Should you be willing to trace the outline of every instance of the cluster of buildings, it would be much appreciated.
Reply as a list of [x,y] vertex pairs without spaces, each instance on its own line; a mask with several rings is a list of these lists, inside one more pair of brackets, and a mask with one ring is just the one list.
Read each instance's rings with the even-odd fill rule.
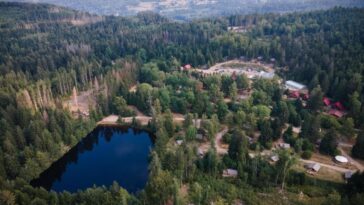
[[339,118],[343,117],[346,113],[346,109],[341,102],[337,101],[338,102],[332,102],[329,98],[325,97],[323,99],[323,105],[324,103],[326,113],[327,113],[338,118]]
[[247,28],[243,26],[229,26],[228,29],[228,31],[236,33],[245,33],[247,32]]
[[249,79],[261,78],[268,79],[273,79],[275,75],[275,72],[259,71],[254,68],[238,68],[224,67],[220,67],[222,68],[218,68],[209,70],[201,70],[200,73],[205,76],[212,75],[217,75],[215,74],[230,76],[234,76],[241,75],[245,74]]
[[[274,68],[273,70],[275,59],[272,58],[271,61],[273,63],[268,64],[263,62],[262,63],[263,57],[259,57],[255,59],[248,61],[243,56],[238,60],[233,60],[224,62],[216,65],[208,69],[203,68],[194,70],[204,76],[215,75],[220,75],[233,76],[245,74],[249,79],[261,78],[268,79],[273,79],[275,75]],[[192,69],[191,65],[187,64],[180,68],[181,71],[188,71]]]
[[286,81],[284,86],[287,91],[288,89],[288,97],[295,99],[301,98],[301,99],[306,101],[307,100],[309,99],[308,89],[307,86],[297,82],[291,80],[287,80],[289,81]]
[[[306,85],[305,85],[291,80],[287,80],[289,81],[286,81],[284,86],[285,88],[288,92],[288,97],[292,99],[300,99],[304,101],[304,102],[308,100],[310,96]],[[333,116],[339,118],[343,117],[346,113],[346,109],[342,103],[340,101],[334,102],[330,99],[328,97],[324,97],[323,99],[323,103],[325,107],[324,111],[328,114]]]
[[[309,174],[314,175],[320,171],[321,167],[322,166],[318,163],[308,163],[304,166]],[[348,160],[346,157],[339,155],[334,157],[334,162],[340,165],[344,165],[350,162]],[[353,171],[347,171],[343,173],[343,178],[346,180],[350,179],[355,172]]]

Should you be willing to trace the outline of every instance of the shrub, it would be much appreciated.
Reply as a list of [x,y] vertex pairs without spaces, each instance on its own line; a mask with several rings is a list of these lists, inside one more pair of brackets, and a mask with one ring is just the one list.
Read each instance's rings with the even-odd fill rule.
[[312,156],[312,152],[308,150],[307,150],[305,151],[301,154],[301,157],[304,159],[310,159]]
[[232,138],[231,134],[228,133],[224,135],[222,139],[224,143],[229,144],[231,142],[231,138]]

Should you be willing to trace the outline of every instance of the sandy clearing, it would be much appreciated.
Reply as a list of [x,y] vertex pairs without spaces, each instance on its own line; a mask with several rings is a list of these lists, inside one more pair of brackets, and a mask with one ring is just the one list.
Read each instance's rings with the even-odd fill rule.
[[[233,75],[233,73],[240,74],[246,74],[250,79],[256,77],[261,76],[261,71],[263,71],[269,73],[274,73],[274,70],[272,66],[268,65],[259,62],[251,61],[232,60],[220,63],[214,65],[208,69],[197,69],[195,70],[205,75],[217,74],[226,75]],[[240,64],[242,65],[238,67],[234,66],[230,66],[228,65],[233,65],[235,64]]]

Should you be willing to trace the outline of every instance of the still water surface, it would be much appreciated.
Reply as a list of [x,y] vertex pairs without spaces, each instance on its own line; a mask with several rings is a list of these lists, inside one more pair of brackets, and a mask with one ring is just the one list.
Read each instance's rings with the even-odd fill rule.
[[121,186],[133,194],[144,187],[148,178],[148,158],[150,150],[153,147],[152,136],[147,132],[130,128],[114,128],[98,127],[86,137],[77,145],[68,152],[60,159],[51,165],[51,167],[42,173],[39,178],[32,181],[31,184],[38,187],[41,186],[48,190],[53,190],[57,192],[65,191],[74,192],[88,188],[94,185],[99,186],[103,185],[107,186],[111,185],[114,181],[118,182]]

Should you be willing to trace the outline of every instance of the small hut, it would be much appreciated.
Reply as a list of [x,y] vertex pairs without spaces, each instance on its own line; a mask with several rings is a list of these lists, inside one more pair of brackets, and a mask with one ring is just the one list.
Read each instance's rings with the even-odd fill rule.
[[344,173],[344,177],[346,181],[347,180],[351,178],[353,174],[353,172],[352,171],[348,171]]
[[278,155],[274,155],[270,157],[270,159],[272,162],[276,162],[279,161],[279,156]]
[[309,163],[311,164],[307,164],[305,167],[310,171],[317,172],[321,169],[321,165],[317,163]]
[[226,169],[224,170],[223,171],[223,175],[221,176],[226,177],[237,177],[238,173],[238,171],[234,169]]

